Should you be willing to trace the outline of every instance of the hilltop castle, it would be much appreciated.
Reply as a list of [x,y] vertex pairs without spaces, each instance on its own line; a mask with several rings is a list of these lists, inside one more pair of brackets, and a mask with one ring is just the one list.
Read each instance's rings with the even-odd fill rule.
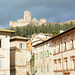
[[10,27],[15,27],[20,26],[18,27],[22,26],[35,25],[39,25],[46,24],[46,19],[44,18],[40,18],[40,21],[39,21],[35,18],[31,19],[31,12],[27,11],[24,11],[24,19],[22,18],[17,20],[17,22],[10,21],[10,25],[9,23]]

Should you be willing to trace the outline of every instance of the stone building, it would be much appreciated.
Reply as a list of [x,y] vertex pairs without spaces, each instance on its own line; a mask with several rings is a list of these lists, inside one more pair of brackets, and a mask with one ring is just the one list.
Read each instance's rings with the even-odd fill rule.
[[75,18],[74,20],[70,20],[63,22],[59,23],[62,24],[68,24],[72,22],[73,23],[75,23]]
[[11,73],[10,71],[11,75],[29,75],[30,73],[30,66],[29,59],[27,59],[31,56],[29,55],[31,54],[27,55],[27,51],[29,51],[29,50],[26,45],[29,39],[30,38],[19,37],[21,36],[14,36],[16,37],[12,37],[10,40],[10,65]]
[[27,11],[25,11],[24,14],[24,20],[27,21],[31,21],[31,12]]
[[48,34],[41,33],[39,34],[33,34],[32,37],[31,42],[32,46],[36,44],[44,41],[52,37],[52,36]]
[[75,27],[72,28],[57,35],[43,42],[39,43],[38,42],[35,46],[34,44],[33,47],[32,53],[35,57],[35,60],[33,61],[34,63],[34,67],[33,74],[38,75],[75,75]]
[[46,23],[46,19],[45,18],[41,18],[40,21],[36,21],[38,20],[35,18],[32,19],[31,16],[31,12],[29,11],[24,11],[24,19],[22,18],[18,20],[17,21],[17,22],[10,21],[9,23],[10,27],[17,27],[18,25],[18,27],[32,25],[30,26],[37,25],[41,25]]
[[11,33],[14,33],[14,31],[3,29],[0,28],[0,75],[10,75],[10,37],[9,37]]
[[52,49],[51,51],[49,44],[50,46],[51,41],[46,41],[48,42],[43,41],[43,42],[38,43],[34,45],[33,44],[32,51],[32,55],[34,55],[34,61],[31,62],[33,62],[32,66],[34,63],[34,67],[31,68],[33,68],[32,73],[32,75],[34,74],[35,75],[54,75],[53,68],[53,54]]

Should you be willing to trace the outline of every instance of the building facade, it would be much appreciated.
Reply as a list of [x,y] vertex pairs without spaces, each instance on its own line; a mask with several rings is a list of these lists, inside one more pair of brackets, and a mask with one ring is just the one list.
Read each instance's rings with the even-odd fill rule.
[[55,36],[43,42],[39,43],[38,42],[35,46],[34,44],[32,52],[34,55],[34,59],[35,57],[34,64],[34,72],[32,72],[36,75],[75,75],[75,27],[74,27],[70,29]]
[[64,75],[62,74],[67,75],[75,75],[75,27],[73,28],[70,30],[69,29],[67,33],[67,31],[65,32],[61,35],[60,35],[52,40],[53,44],[53,47],[52,45],[54,52],[53,51],[54,61],[54,74],[57,75]]
[[[49,74],[54,75],[53,70],[53,64],[52,66],[53,62],[53,57],[52,53],[53,53],[50,49],[48,41],[47,43],[40,44],[35,46],[35,48],[33,48],[32,53],[33,55],[34,53],[34,72],[32,72],[36,75],[51,75]],[[51,58],[50,56],[51,53]]]
[[29,67],[30,63],[28,62],[27,51],[30,50],[26,47],[27,41],[30,39],[28,38],[20,37],[18,36],[14,36],[16,37],[12,37],[10,40],[10,65],[11,73],[10,71],[11,75],[29,75],[30,73],[30,67],[29,69],[30,65]]
[[10,75],[10,37],[9,37],[11,33],[14,33],[14,31],[3,29],[0,28],[0,75]]

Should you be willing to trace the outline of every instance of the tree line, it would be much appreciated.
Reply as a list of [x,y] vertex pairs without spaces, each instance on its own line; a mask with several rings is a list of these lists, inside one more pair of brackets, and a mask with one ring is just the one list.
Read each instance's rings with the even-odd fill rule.
[[58,24],[58,23],[53,25],[49,24],[48,26],[48,24],[44,25],[44,24],[40,26],[30,26],[30,25],[26,27],[12,27],[8,29],[13,30],[17,33],[11,34],[11,38],[13,36],[19,36],[26,37],[30,37],[31,39],[32,34],[38,33],[36,34],[43,33],[47,33],[45,34],[49,33],[47,34],[59,33],[61,29],[62,30],[66,30],[70,28],[75,26],[75,23],[70,22],[70,23],[65,24],[67,23],[63,24]]

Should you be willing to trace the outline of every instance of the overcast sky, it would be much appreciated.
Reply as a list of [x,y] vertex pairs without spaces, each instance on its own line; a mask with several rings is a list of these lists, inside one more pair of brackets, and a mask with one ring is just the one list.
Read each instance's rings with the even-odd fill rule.
[[7,28],[9,26],[9,22],[10,20],[13,21],[17,21],[17,19],[23,18],[24,11],[29,10],[31,12],[32,16],[33,19],[34,17],[38,19],[39,21],[39,18],[46,18],[47,20],[47,22],[52,22],[61,21],[61,22],[73,19],[75,19],[75,0],[0,0],[0,28]]

